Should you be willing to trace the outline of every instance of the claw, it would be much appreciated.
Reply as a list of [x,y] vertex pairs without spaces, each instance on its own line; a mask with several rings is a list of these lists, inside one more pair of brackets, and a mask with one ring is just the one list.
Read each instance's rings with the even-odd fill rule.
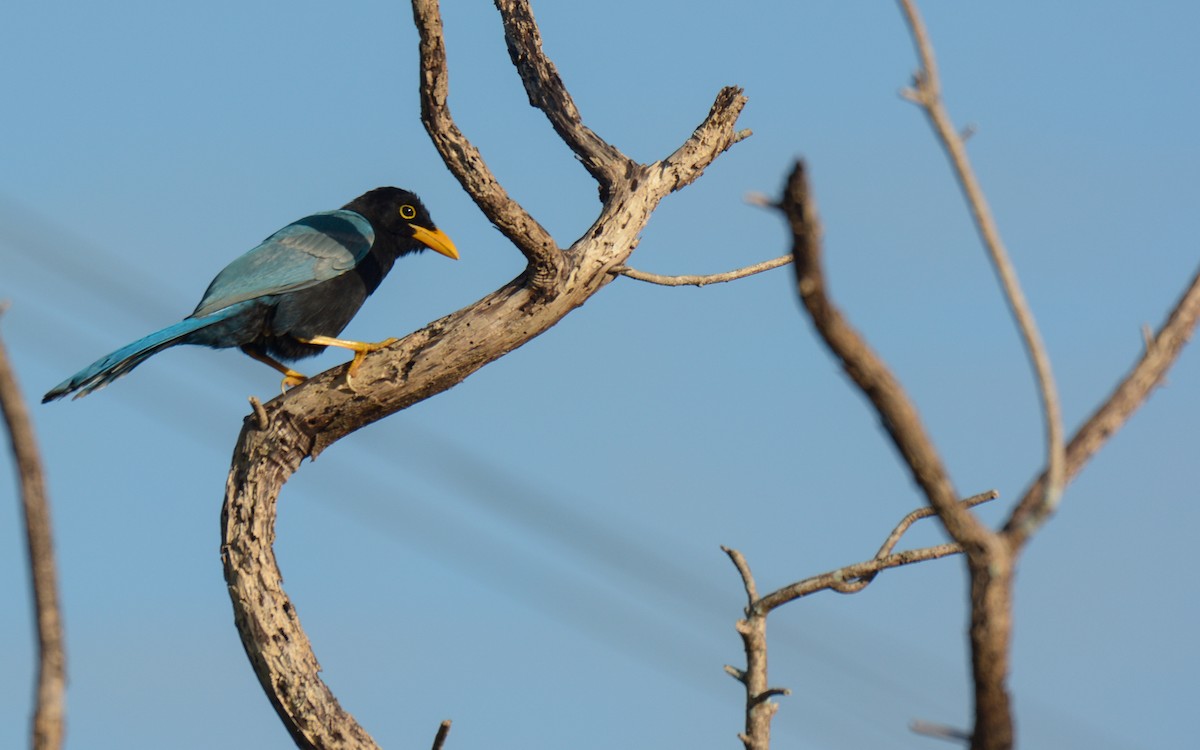
[[298,339],[305,343],[324,346],[334,346],[344,348],[354,352],[354,356],[347,371],[347,377],[348,381],[355,375],[366,355],[384,348],[396,343],[399,339],[392,337],[380,342],[361,342],[345,340],[322,336],[316,336],[308,339]]

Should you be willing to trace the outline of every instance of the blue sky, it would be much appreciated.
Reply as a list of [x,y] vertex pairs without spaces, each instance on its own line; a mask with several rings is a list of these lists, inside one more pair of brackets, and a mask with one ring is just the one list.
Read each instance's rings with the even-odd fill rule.
[[[295,475],[282,496],[276,555],[333,691],[384,747],[425,746],[444,717],[456,721],[449,747],[738,747],[742,693],[720,667],[743,662],[734,628],[744,596],[719,544],[742,549],[765,589],[869,557],[895,521],[921,502],[873,417],[815,339],[796,302],[788,269],[725,285],[675,290],[619,279],[552,330],[446,393],[345,439]],[[523,258],[492,229],[441,164],[418,120],[415,32],[405,3],[17,3],[0,29],[0,76],[8,105],[0,163],[0,329],[31,400],[96,357],[188,314],[217,270],[282,225],[386,183],[416,190],[463,254],[456,264],[430,253],[402,262],[345,333],[367,341],[402,335],[491,291],[520,272]],[[756,132],[655,213],[630,264],[657,273],[714,273],[777,256],[787,248],[781,220],[743,201],[747,192],[777,193],[793,157],[806,157],[823,214],[831,292],[909,387],[964,495],[996,487],[1003,498],[981,513],[996,522],[1041,465],[1041,426],[1027,365],[944,159],[918,110],[898,97],[916,62],[893,3],[704,2],[536,3],[546,46],[592,129],[641,162],[664,157],[692,132],[722,84],[743,85],[750,100],[740,124]],[[935,42],[951,115],[977,128],[969,146],[1053,358],[1069,430],[1084,418],[1138,356],[1143,323],[1157,326],[1196,268],[1198,9],[1191,3],[926,4],[922,7]],[[52,490],[70,661],[68,748],[292,747],[241,653],[221,575],[217,525],[229,456],[250,395],[273,396],[277,375],[237,353],[185,347],[163,353],[108,389],[80,401],[34,408]],[[1184,747],[1193,735],[1199,601],[1190,552],[1199,518],[1196,448],[1200,368],[1187,350],[1165,385],[1068,490],[1062,509],[1021,560],[1012,682],[1026,746]],[[929,747],[905,729],[912,718],[965,726],[969,708],[961,563],[943,561],[886,574],[857,596],[817,595],[771,618],[772,683],[792,688],[775,721],[778,748]],[[452,112],[508,190],[565,246],[583,233],[597,212],[594,185],[523,95],[490,3],[446,3]],[[0,747],[22,746],[29,707],[33,642],[12,471],[6,460],[0,514],[0,665]],[[933,524],[910,535],[912,546],[942,539]],[[314,372],[346,359],[332,353],[300,369]]]

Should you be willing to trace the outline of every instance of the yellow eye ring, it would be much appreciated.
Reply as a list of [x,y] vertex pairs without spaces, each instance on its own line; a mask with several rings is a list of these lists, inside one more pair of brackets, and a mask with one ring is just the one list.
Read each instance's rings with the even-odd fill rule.
[[405,204],[399,208],[399,213],[402,218],[406,220],[411,220],[416,217],[417,213],[413,206]]

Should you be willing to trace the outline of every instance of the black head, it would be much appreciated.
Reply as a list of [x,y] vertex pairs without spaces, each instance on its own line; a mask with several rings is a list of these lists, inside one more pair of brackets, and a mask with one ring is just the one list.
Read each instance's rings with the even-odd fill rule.
[[417,196],[409,191],[393,187],[380,187],[365,193],[344,206],[348,210],[358,213],[369,221],[377,233],[388,237],[398,246],[400,255],[429,248],[455,260],[459,256],[454,244],[447,235],[435,226],[428,211]]

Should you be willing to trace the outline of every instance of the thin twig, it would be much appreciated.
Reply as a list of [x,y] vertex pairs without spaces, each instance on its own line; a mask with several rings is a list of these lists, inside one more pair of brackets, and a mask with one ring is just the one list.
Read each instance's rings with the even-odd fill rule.
[[688,285],[700,287],[710,284],[727,282],[743,278],[787,265],[794,260],[790,254],[727,272],[707,275],[662,275],[641,271],[624,265],[610,269],[610,273],[622,275],[632,279],[665,286],[683,286]]
[[744,589],[748,598],[748,606],[752,606],[758,599],[756,585],[748,564],[744,557],[738,550],[724,546],[720,547],[730,558],[738,572],[742,580]]
[[[934,514],[931,508],[926,507],[907,514],[890,534],[872,559],[843,567],[801,580],[765,595],[751,603],[751,611],[767,613],[791,601],[828,589],[841,593],[856,593],[866,587],[878,573],[884,570],[961,553],[964,549],[959,543],[945,544],[893,553],[892,550],[900,538],[915,521]],[[959,503],[966,508],[971,508],[996,498],[999,494],[993,490],[964,499]]]
[[976,226],[1002,287],[1011,312],[1017,324],[1034,370],[1044,415],[1047,456],[1047,481],[1043,486],[1042,509],[1035,516],[1041,521],[1053,513],[1061,498],[1065,479],[1065,455],[1061,410],[1049,357],[984,193],[971,165],[962,136],[953,124],[941,96],[940,82],[932,45],[914,0],[899,0],[903,14],[910,28],[921,66],[914,78],[914,87],[905,92],[905,96],[923,109],[949,157],[956,176],[965,196]]
[[755,603],[755,609],[770,611],[789,602],[826,589],[836,590],[840,593],[854,593],[854,590],[842,588],[844,584],[862,579],[867,579],[886,569],[927,561],[962,553],[964,548],[956,542],[896,553],[847,566],[799,581],[766,595]]
[[33,750],[56,750],[61,747],[64,735],[65,652],[53,546],[52,521],[38,446],[28,411],[2,342],[0,342],[0,407],[5,419],[19,478],[35,611],[39,656],[35,707],[31,730]]
[[972,741],[970,733],[954,727],[921,720],[913,720],[910,724],[910,730],[917,734],[934,738],[960,743]]
[[[879,559],[891,554],[892,550],[906,531],[917,521],[935,514],[932,508],[925,506],[911,512],[900,521],[881,546],[875,557]],[[960,502],[964,507],[971,508],[997,498],[1000,494],[995,490],[991,490],[969,497]]]

